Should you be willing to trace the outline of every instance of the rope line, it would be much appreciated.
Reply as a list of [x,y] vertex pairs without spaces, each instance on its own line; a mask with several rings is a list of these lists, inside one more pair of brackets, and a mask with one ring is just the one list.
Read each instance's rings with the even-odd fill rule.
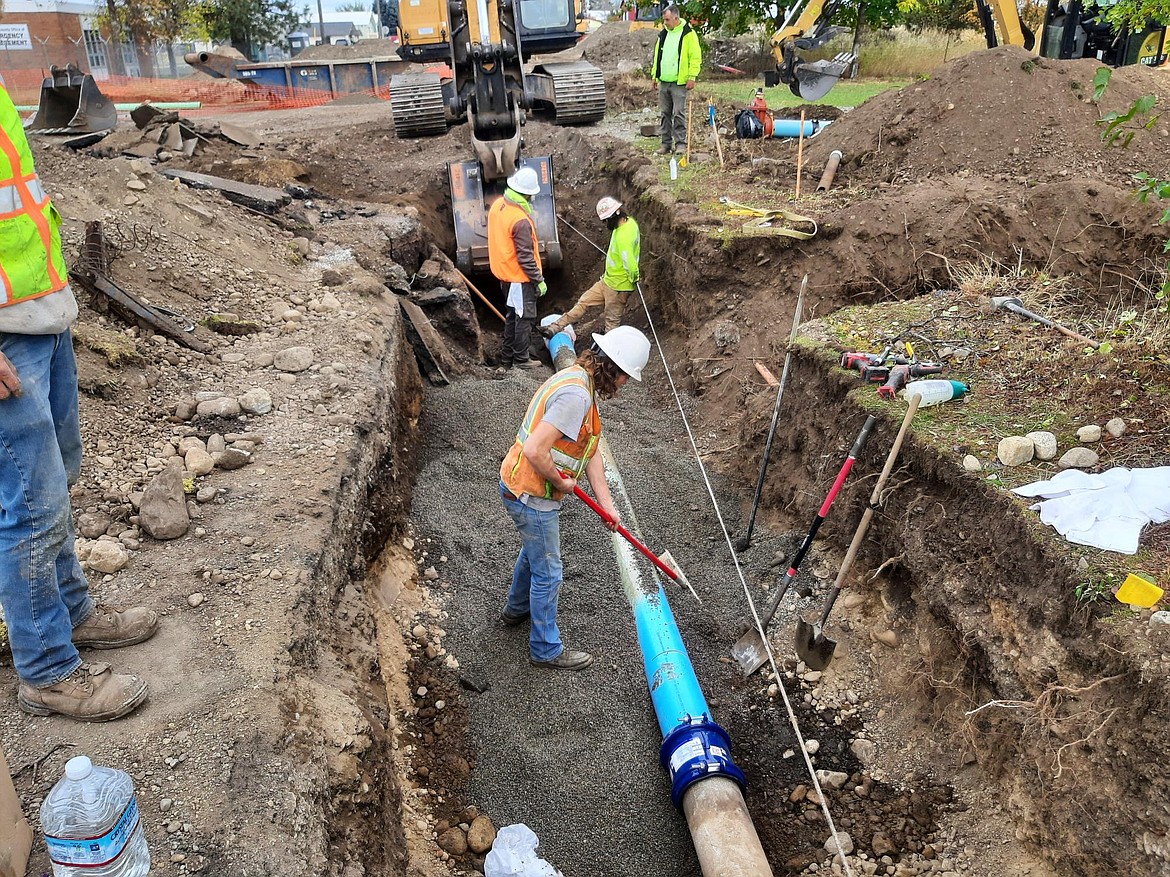
[[[705,485],[750,610],[754,625],[766,649],[768,660],[807,769],[837,849],[837,855],[847,877],[854,877],[843,848],[834,821],[827,805],[827,800],[806,747],[806,743],[777,665],[774,652],[769,642],[738,558],[692,430],[668,364],[640,282],[635,284],[641,302],[673,395],[679,411],[701,475]],[[595,242],[557,213],[558,219],[600,252],[605,253]]]

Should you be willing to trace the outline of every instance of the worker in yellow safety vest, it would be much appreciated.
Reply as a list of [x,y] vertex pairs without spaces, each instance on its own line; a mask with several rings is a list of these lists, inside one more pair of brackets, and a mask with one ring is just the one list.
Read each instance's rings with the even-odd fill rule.
[[620,520],[607,485],[602,458],[596,452],[602,429],[596,398],[613,398],[629,379],[640,380],[651,349],[646,336],[634,327],[621,326],[610,332],[593,336],[593,346],[582,354],[574,365],[548,378],[531,399],[515,440],[500,468],[500,492],[505,507],[523,539],[501,621],[511,627],[530,620],[529,657],[531,664],[552,669],[583,670],[594,661],[589,652],[566,649],[557,625],[558,600],[562,577],[559,530],[559,514],[563,497],[574,491],[582,474],[586,475],[598,502],[615,523]]
[[17,697],[20,708],[34,715],[59,714],[82,721],[107,721],[130,713],[147,698],[147,683],[138,676],[113,673],[107,663],[85,662],[78,648],[112,648],[144,641],[156,632],[159,618],[156,612],[140,607],[121,609],[94,604],[75,551],[69,489],[80,473],[81,455],[77,379],[70,327],[78,313],[62,251],[59,217],[35,171],[32,152],[13,101],[0,76],[0,599],[19,683]]
[[697,34],[690,24],[681,20],[678,7],[672,4],[663,11],[663,26],[654,45],[651,61],[651,76],[659,85],[660,134],[661,144],[657,154],[684,153],[687,146],[687,104],[701,68],[702,52]]
[[506,302],[505,326],[502,341],[501,367],[541,368],[541,361],[531,358],[530,345],[532,331],[536,323],[537,299],[547,293],[539,252],[539,245],[529,199],[539,194],[540,184],[536,171],[530,167],[520,167],[508,180],[504,194],[492,204],[488,214],[488,245],[490,270],[500,283]]

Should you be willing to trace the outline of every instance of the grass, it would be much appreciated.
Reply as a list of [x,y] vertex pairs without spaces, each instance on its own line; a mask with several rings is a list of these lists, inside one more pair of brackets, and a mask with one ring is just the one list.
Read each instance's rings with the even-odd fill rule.
[[[841,80],[818,104],[839,107],[855,107],[877,94],[906,85],[910,80],[861,79],[857,80]],[[750,102],[763,80],[744,78],[742,79],[700,80],[695,88],[704,100],[745,105]],[[771,88],[765,88],[764,93],[770,108],[787,107],[798,107],[809,103],[793,94],[787,85],[781,85]]]

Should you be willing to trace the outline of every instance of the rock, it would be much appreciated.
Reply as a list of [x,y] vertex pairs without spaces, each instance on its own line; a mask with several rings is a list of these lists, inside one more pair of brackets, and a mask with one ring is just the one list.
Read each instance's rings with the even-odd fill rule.
[[898,647],[898,637],[895,631],[888,629],[884,630],[876,631],[872,633],[873,640],[886,646],[892,648]]
[[1160,610],[1153,613],[1149,620],[1149,627],[1156,627],[1166,625],[1170,625],[1170,611]]
[[1099,457],[1097,453],[1088,448],[1082,447],[1074,447],[1067,451],[1060,459],[1057,464],[1059,469],[1075,468],[1080,469],[1087,469],[1096,466],[1099,462]]
[[331,293],[326,293],[317,304],[317,310],[328,313],[335,313],[341,310],[341,304],[338,298]]
[[436,842],[440,848],[452,856],[459,856],[466,853],[468,847],[467,838],[462,829],[456,827],[448,829],[440,834]]
[[224,451],[216,456],[214,465],[223,470],[231,470],[238,469],[251,462],[252,456],[250,452],[233,447],[229,447]]
[[873,837],[871,843],[871,849],[874,855],[878,857],[886,855],[892,855],[897,852],[897,848],[885,833],[880,832],[876,832]]
[[188,596],[187,601],[188,605],[193,608],[196,608],[202,604],[205,600],[205,595],[200,592],[194,592]]
[[139,179],[132,179],[126,182],[126,188],[135,191],[143,191],[147,189],[147,185]]
[[240,405],[235,399],[227,397],[199,402],[196,409],[196,415],[203,417],[237,417],[240,413]]
[[100,512],[92,513],[87,512],[80,515],[77,522],[77,530],[80,535],[88,539],[95,539],[107,532],[112,520],[109,515]]
[[849,780],[849,774],[841,771],[817,770],[816,775],[818,780],[822,786],[837,790],[841,789]]
[[965,471],[974,473],[982,471],[982,465],[978,458],[973,455],[969,454],[963,458],[963,467]]
[[1038,459],[1047,461],[1055,458],[1057,451],[1057,441],[1056,437],[1053,433],[1045,431],[1028,432],[1025,437],[1033,441],[1035,449],[1035,455]]
[[809,739],[805,741],[805,750],[809,755],[815,754],[819,751],[820,745],[819,740],[813,739]]
[[849,855],[854,851],[854,846],[850,833],[838,831],[835,836],[831,836],[825,843],[823,848],[831,854],[836,855],[839,851],[845,855]]
[[1032,460],[1035,448],[1032,440],[1024,436],[1008,436],[1000,441],[997,448],[997,456],[1000,462],[1007,466],[1019,466]]
[[186,533],[190,523],[183,486],[182,463],[177,456],[169,462],[166,469],[154,478],[145,489],[139,510],[139,525],[144,532],[156,539],[174,539]]
[[87,559],[87,563],[90,569],[105,574],[112,574],[126,567],[130,558],[122,543],[111,541],[98,541],[93,544]]
[[335,287],[343,285],[346,281],[346,277],[339,271],[330,268],[323,271],[321,279],[322,285],[329,287]]
[[210,454],[205,450],[199,447],[195,447],[188,450],[184,458],[185,467],[192,476],[197,477],[209,474],[213,469],[215,464]]
[[1087,425],[1078,429],[1076,433],[1078,440],[1084,444],[1096,443],[1101,440],[1102,431],[1101,427],[1097,425]]
[[268,391],[262,388],[251,388],[236,399],[242,411],[249,414],[260,415],[269,413],[273,407],[273,401]]
[[223,451],[227,446],[224,438],[221,434],[215,433],[208,437],[205,448],[209,454]]
[[487,816],[477,815],[472,821],[467,832],[467,845],[471,852],[477,854],[483,854],[490,850],[496,836],[496,830],[491,820]]
[[142,176],[149,176],[154,174],[154,167],[152,163],[145,158],[140,157],[132,159],[129,163],[130,169],[136,174]]
[[858,738],[851,744],[850,749],[854,755],[863,766],[872,764],[875,760],[877,753],[877,747],[874,742],[864,738]]
[[273,365],[280,371],[291,373],[296,373],[304,371],[312,365],[314,357],[313,351],[310,347],[299,346],[284,349],[275,354]]
[[175,408],[175,415],[179,420],[186,421],[190,420],[195,414],[198,403],[194,399],[184,398],[177,402]]
[[1105,425],[1105,429],[1111,437],[1115,438],[1119,437],[1125,432],[1127,425],[1124,419],[1117,417],[1109,420]]
[[196,501],[199,503],[205,503],[213,501],[216,497],[218,493],[218,489],[210,485],[204,485],[197,490],[196,495]]
[[439,575],[435,567],[429,566],[424,571],[423,576],[425,580],[430,581],[438,580]]

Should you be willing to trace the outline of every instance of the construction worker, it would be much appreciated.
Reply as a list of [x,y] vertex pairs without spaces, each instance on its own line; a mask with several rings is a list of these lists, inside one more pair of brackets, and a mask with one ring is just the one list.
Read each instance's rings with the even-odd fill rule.
[[540,188],[536,171],[529,167],[520,167],[507,181],[505,192],[491,207],[488,214],[488,246],[490,270],[499,281],[506,300],[506,314],[501,361],[501,367],[541,368],[541,362],[530,356],[530,337],[536,322],[537,299],[547,293],[547,286],[542,271],[538,242],[529,198],[539,194]]
[[663,12],[663,27],[654,46],[651,65],[652,77],[659,85],[659,107],[661,114],[660,138],[662,143],[656,154],[667,155],[673,151],[684,154],[687,140],[687,102],[690,92],[694,89],[701,65],[702,55],[697,34],[689,23],[681,22],[678,6],[670,5]]
[[0,77],[0,599],[19,683],[18,704],[32,715],[58,714],[84,721],[104,721],[127,715],[147,698],[147,685],[140,677],[113,673],[107,663],[84,662],[77,648],[108,649],[140,642],[155,634],[160,616],[146,608],[117,609],[94,604],[75,551],[69,488],[79,475],[82,449],[79,421],[77,377],[70,328],[78,312],[62,253],[58,215],[37,176],[20,117]]
[[620,323],[626,300],[639,281],[640,234],[637,222],[622,212],[622,203],[609,196],[600,199],[596,206],[597,216],[611,231],[603,276],[584,293],[570,310],[554,322],[542,328],[542,333],[550,338],[566,326],[579,320],[590,307],[603,306],[606,332],[613,331]]
[[500,620],[512,627],[530,619],[529,658],[533,665],[552,669],[583,670],[594,660],[588,652],[566,649],[557,625],[558,596],[562,580],[559,528],[559,515],[562,498],[573,491],[584,472],[600,505],[616,523],[620,518],[605,480],[603,459],[595,453],[602,429],[596,398],[611,399],[631,378],[640,381],[651,350],[649,340],[636,328],[623,325],[610,332],[593,336],[593,346],[579,357],[574,366],[563,369],[544,382],[530,402],[515,441],[500,467],[500,490],[505,508],[521,534],[522,546],[514,568],[511,586]]

